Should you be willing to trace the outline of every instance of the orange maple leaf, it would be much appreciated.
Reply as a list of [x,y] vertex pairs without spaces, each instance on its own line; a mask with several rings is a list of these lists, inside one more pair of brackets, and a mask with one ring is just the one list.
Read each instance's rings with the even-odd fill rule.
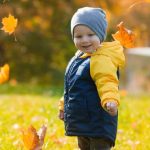
[[39,142],[39,137],[35,128],[31,125],[31,127],[30,125],[28,129],[22,129],[22,139],[25,147],[29,150],[34,150],[37,144],[38,146]]
[[14,18],[14,15],[13,17],[10,13],[9,16],[10,17],[4,17],[2,20],[3,27],[0,29],[3,30],[7,33],[9,33],[9,35],[13,33],[14,32],[18,22],[18,20]]
[[44,143],[44,139],[46,134],[47,127],[44,125],[40,128],[38,132],[36,130],[31,124],[28,129],[23,129],[21,130],[22,134],[22,138],[24,145],[27,150],[42,150],[42,147]]
[[123,46],[126,48],[130,48],[134,47],[135,43],[134,45],[135,40],[135,36],[133,32],[132,31],[127,29],[123,26],[123,22],[120,22],[117,26],[117,27],[119,31],[118,31],[114,34],[112,34],[113,38],[116,40],[120,41],[120,42],[122,45]]
[[0,84],[4,83],[5,82],[9,79],[9,66],[10,65],[6,64],[4,66],[0,68]]

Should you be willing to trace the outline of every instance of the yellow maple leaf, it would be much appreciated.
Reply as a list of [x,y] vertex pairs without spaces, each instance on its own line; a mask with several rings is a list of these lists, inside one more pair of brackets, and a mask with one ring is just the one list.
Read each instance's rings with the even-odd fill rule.
[[117,27],[119,31],[118,31],[114,34],[112,34],[113,38],[116,40],[120,41],[120,42],[122,45],[123,46],[126,48],[130,48],[134,47],[135,43],[134,45],[135,41],[135,37],[134,33],[130,30],[126,29],[123,25],[123,22],[120,22],[117,26]]
[[31,125],[30,124],[29,128],[25,129],[22,129],[22,138],[24,145],[27,150],[34,150],[37,145],[39,145],[39,137],[35,128]]
[[4,83],[5,82],[9,79],[9,66],[10,65],[6,64],[4,66],[0,68],[0,84]]
[[15,16],[13,16],[10,14],[9,13],[9,17],[4,17],[2,20],[3,27],[0,29],[6,32],[7,33],[9,33],[9,35],[13,33],[14,32],[16,27],[17,27],[18,20],[13,17]]

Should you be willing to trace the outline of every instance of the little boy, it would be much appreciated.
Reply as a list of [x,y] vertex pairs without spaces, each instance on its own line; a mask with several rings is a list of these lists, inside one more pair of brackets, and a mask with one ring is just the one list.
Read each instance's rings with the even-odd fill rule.
[[66,70],[65,77],[64,85],[65,85],[64,95],[59,104],[59,111],[60,109],[59,118],[64,120],[65,126],[66,135],[71,136],[78,136],[78,145],[81,150],[110,150],[112,146],[114,146],[116,137],[118,116],[117,111],[118,106],[120,97],[119,98],[118,84],[119,86],[118,75],[118,69],[124,65],[125,57],[124,59],[123,49],[119,41],[110,42],[106,42],[102,43],[105,39],[106,35],[107,23],[105,13],[102,9],[98,8],[84,7],[77,10],[77,11],[73,16],[71,22],[71,32],[73,40],[75,45],[78,50],[75,55],[71,60],[68,65]]

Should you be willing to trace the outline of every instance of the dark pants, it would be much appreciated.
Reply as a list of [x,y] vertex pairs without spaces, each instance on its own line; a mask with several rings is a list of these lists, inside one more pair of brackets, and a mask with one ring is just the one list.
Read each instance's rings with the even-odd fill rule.
[[78,145],[80,149],[81,150],[109,150],[111,149],[111,145],[112,145],[110,141],[105,139],[100,138],[96,138],[84,137],[80,136],[79,138],[78,136]]

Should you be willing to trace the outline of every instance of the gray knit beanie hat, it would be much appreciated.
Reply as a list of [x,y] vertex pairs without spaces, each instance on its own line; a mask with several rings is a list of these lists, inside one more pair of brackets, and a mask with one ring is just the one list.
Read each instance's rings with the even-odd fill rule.
[[107,22],[105,12],[100,8],[87,7],[83,7],[83,8],[78,9],[73,16],[71,20],[71,32],[73,39],[74,37],[74,30],[75,26],[80,25],[85,25],[89,27],[92,31],[94,31],[99,38],[102,43],[105,40],[106,36]]

